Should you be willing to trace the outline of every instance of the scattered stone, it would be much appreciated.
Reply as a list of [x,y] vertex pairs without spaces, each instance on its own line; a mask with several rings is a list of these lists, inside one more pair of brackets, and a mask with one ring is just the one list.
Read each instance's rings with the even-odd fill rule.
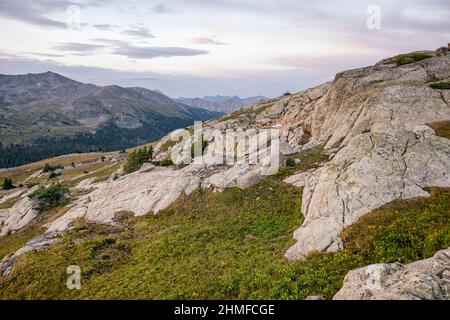
[[291,184],[295,186],[300,188],[305,186],[308,180],[309,175],[311,174],[313,170],[310,170],[306,172],[303,172],[290,176],[283,180],[286,183]]
[[[429,87],[429,83],[448,80],[450,73],[449,55],[435,57],[432,51],[431,58],[397,67],[391,64],[379,63],[374,66],[341,72],[332,81],[311,89],[254,106],[254,110],[264,110],[226,120],[218,119],[209,121],[206,126],[219,129],[274,128],[283,128],[280,143],[282,153],[289,154],[324,144],[330,160],[317,169],[287,178],[286,182],[303,188],[302,211],[305,217],[303,225],[293,234],[298,242],[286,252],[288,259],[301,259],[312,251],[334,251],[342,249],[340,233],[360,217],[381,206],[394,200],[428,195],[424,188],[431,187],[450,187],[450,140],[435,135],[428,123],[450,120],[450,93],[447,89],[440,92]],[[114,174],[123,175],[119,178],[97,183],[90,194],[80,196],[68,209],[67,213],[47,225],[49,233],[59,233],[68,229],[76,219],[81,218],[101,223],[115,223],[114,214],[119,211],[128,211],[138,215],[157,213],[171,204],[182,194],[188,194],[200,187],[219,191],[232,187],[248,187],[264,176],[261,172],[262,166],[200,164],[196,162],[180,169],[145,166],[139,171],[125,176],[120,170]],[[24,199],[23,205],[0,211],[0,219],[3,223],[2,234],[6,228],[13,230],[33,220]],[[161,160],[169,156],[171,148],[163,148],[170,138],[169,134],[154,145],[154,158]],[[128,156],[124,153],[117,158]]]
[[450,248],[438,252],[431,258],[404,265],[399,263],[385,264],[376,264],[350,271],[345,278],[343,287],[340,290],[333,298],[335,300],[450,300]]

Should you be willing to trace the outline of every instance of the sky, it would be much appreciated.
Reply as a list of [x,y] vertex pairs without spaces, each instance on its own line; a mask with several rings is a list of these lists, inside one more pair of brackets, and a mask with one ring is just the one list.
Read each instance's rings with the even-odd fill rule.
[[79,81],[103,85],[137,86],[159,90],[172,97],[199,97],[209,95],[238,95],[243,97],[259,95],[274,97],[287,92],[297,92],[333,79],[337,72],[373,64],[384,58],[402,53],[426,49],[433,50],[450,42],[450,0],[326,0],[322,1],[282,0],[172,0],[168,1],[106,0],[0,0],[0,74],[19,74],[52,71]]

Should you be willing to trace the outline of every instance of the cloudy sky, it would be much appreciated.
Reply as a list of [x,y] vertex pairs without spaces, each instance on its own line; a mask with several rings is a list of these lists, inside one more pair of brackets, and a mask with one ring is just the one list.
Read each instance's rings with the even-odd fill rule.
[[281,0],[172,0],[168,1],[106,0],[0,0],[0,73],[9,74],[33,73],[51,70],[80,81],[104,85],[140,86],[160,90],[173,97],[192,97],[216,94],[250,96],[254,95],[277,96],[286,91],[296,92],[332,79],[336,72],[372,64],[386,57],[400,53],[424,49],[435,49],[450,42],[450,4],[448,0],[334,0],[323,1]]

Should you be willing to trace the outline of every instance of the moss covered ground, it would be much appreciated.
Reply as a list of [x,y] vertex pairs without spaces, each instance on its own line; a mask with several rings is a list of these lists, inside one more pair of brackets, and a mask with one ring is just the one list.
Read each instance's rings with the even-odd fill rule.
[[[21,258],[11,276],[0,280],[0,299],[250,299],[301,299],[312,294],[321,294],[330,299],[341,286],[344,277],[349,270],[373,263],[398,261],[406,263],[432,256],[438,250],[450,246],[450,189],[431,189],[431,197],[394,202],[372,212],[344,231],[343,237],[345,248],[342,252],[326,254],[320,253],[312,254],[304,261],[289,262],[282,255],[294,243],[292,233],[302,223],[301,206],[301,189],[285,184],[277,177],[269,177],[249,189],[229,189],[221,193],[199,190],[188,196],[183,197],[159,214],[135,218],[124,217],[117,226],[103,226],[81,221],[58,243],[44,251],[30,253]],[[66,267],[77,264],[82,270],[82,288],[78,292],[66,289]],[[28,238],[25,231],[2,238],[0,244],[3,253],[17,248]]]

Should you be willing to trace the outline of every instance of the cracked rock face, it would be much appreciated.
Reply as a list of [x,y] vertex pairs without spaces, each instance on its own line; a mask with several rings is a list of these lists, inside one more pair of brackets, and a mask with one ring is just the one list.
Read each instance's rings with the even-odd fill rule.
[[[401,66],[382,64],[339,73],[333,81],[299,93],[257,103],[244,111],[207,122],[204,126],[218,129],[281,128],[280,148],[283,156],[323,144],[331,160],[317,169],[288,178],[284,181],[304,188],[302,210],[305,219],[303,224],[294,234],[297,243],[286,252],[288,259],[301,259],[312,251],[336,251],[343,247],[339,237],[343,229],[374,209],[394,200],[428,195],[425,187],[450,187],[450,140],[436,136],[434,131],[426,124],[450,120],[450,91],[430,89],[430,83],[450,80],[450,60],[448,54]],[[259,166],[218,166],[193,163],[181,169],[159,168],[147,165],[137,172],[104,182],[82,181],[78,188],[90,193],[77,198],[65,214],[48,225],[47,235],[54,235],[68,229],[75,219],[82,218],[102,223],[114,223],[115,212],[126,211],[141,215],[151,212],[156,213],[170,205],[183,193],[189,194],[198,187],[220,190],[232,187],[247,187],[263,177]],[[9,229],[22,227],[34,217],[20,206],[27,207],[25,199],[23,204],[13,206],[21,210],[0,210],[0,222],[8,221]],[[155,160],[165,160],[173,150],[170,134],[154,144]]]
[[25,226],[34,219],[38,215],[38,211],[34,209],[35,202],[27,196],[31,194],[38,188],[34,187],[28,191],[21,189],[19,189],[0,199],[0,204],[17,197],[21,197],[11,208],[5,209],[0,210],[0,237],[5,235],[12,231],[17,231]]
[[335,300],[446,300],[450,299],[450,248],[439,251],[431,258],[404,265],[399,263],[387,264],[377,264],[351,271],[347,275],[344,280],[344,284],[340,291],[332,298]]
[[[381,206],[396,199],[404,199],[428,195],[425,188],[434,186],[441,187],[450,187],[450,143],[448,139],[437,137],[433,129],[425,125],[433,122],[450,120],[449,90],[434,90],[429,87],[429,82],[450,79],[450,60],[448,55],[398,67],[382,65],[349,71],[339,74],[322,97],[315,102],[311,125],[313,139],[327,140],[325,149],[340,147],[330,162],[299,180],[293,177],[285,182],[304,186],[302,212],[305,217],[303,225],[293,234],[298,242],[286,252],[287,259],[301,259],[313,251],[333,251],[342,249],[340,233],[360,217]],[[306,103],[305,108],[311,108]]]
[[178,198],[183,192],[188,195],[200,186],[199,167],[190,167],[180,170],[174,170],[170,168],[153,168],[146,165],[144,170],[133,173],[114,181],[107,181],[99,184],[93,185],[96,189],[76,201],[75,206],[71,207],[65,214],[48,225],[48,232],[61,232],[68,229],[74,220],[82,218],[92,221],[102,223],[113,223],[116,212],[123,211],[132,212],[137,216],[143,215],[151,212],[156,213],[165,208]]
[[450,187],[450,141],[433,135],[421,134],[410,131],[398,131],[393,134],[363,134],[356,137],[334,157],[332,161],[308,176],[303,195],[302,211],[305,217],[303,225],[295,232],[294,237],[298,242],[286,252],[287,259],[300,259],[313,251],[333,251],[341,248],[339,237],[343,229],[357,221],[359,217],[375,209],[396,199],[404,199],[429,195],[424,189],[431,186],[444,187]]
[[58,240],[60,234],[54,233],[50,233],[48,232],[30,241],[24,246],[13,254],[4,258],[0,263],[0,274],[4,276],[9,276],[11,273],[15,263],[19,257],[28,252],[36,250],[42,250],[47,248]]
[[[80,190],[90,190],[87,194],[83,195],[74,201],[63,215],[46,225],[47,229],[44,234],[30,241],[22,248],[12,255],[7,257],[0,262],[0,272],[5,276],[10,274],[15,263],[20,256],[30,251],[44,249],[56,241],[61,234],[70,228],[77,219],[84,219],[95,222],[114,225],[116,213],[121,211],[132,212],[136,217],[150,213],[157,213],[167,207],[179,198],[182,193],[188,195],[201,186],[208,188],[212,187],[220,189],[235,186],[248,186],[259,179],[259,167],[241,166],[236,165],[229,169],[225,166],[217,169],[209,168],[204,163],[194,163],[178,170],[144,164],[140,170],[122,177],[116,180],[110,180],[94,184],[92,179],[83,180],[76,188]],[[7,216],[9,220],[14,220],[15,224],[21,223],[20,227],[24,224],[22,215],[17,214]],[[27,212],[19,210],[22,201],[30,201],[26,196],[13,207],[14,212]],[[212,174],[216,169],[217,173]]]

